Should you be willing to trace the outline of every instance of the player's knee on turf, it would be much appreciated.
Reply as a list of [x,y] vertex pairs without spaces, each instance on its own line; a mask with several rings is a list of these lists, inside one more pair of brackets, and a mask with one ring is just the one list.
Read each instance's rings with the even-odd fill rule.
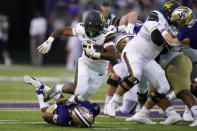
[[112,73],[109,77],[107,81],[107,84],[112,85],[114,87],[118,87],[119,83],[120,85],[121,79],[114,73]]
[[126,92],[129,90],[135,85],[139,83],[139,80],[134,77],[133,75],[130,75],[124,78],[123,79],[120,85],[122,89]]
[[156,89],[151,89],[149,92],[149,97],[156,103],[157,103],[162,99],[166,97],[166,95],[164,94],[160,94],[159,91],[158,93]]

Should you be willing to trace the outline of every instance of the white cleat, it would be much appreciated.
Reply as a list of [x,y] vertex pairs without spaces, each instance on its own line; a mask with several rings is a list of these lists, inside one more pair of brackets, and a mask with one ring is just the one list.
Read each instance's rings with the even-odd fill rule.
[[197,126],[197,119],[196,119],[192,122],[193,123],[188,126],[192,127]]
[[191,112],[189,112],[187,111],[186,113],[186,110],[183,114],[182,120],[183,119],[185,121],[193,121],[194,119],[192,116]]
[[137,112],[134,116],[132,116],[129,120],[144,124],[156,124],[156,122],[153,122],[149,117],[149,115],[142,111]]
[[34,77],[27,75],[24,76],[24,81],[29,84],[33,85],[35,88],[40,88],[38,87],[42,86],[42,83],[34,78]]
[[112,117],[115,117],[116,115],[116,109],[117,105],[116,107],[117,104],[118,103],[112,100],[111,99],[107,105],[107,107],[106,114]]
[[166,119],[165,121],[160,122],[160,124],[167,125],[174,124],[180,121],[181,120],[181,116],[177,113],[171,113]]
[[135,115],[132,116],[125,119],[127,121],[134,121],[134,117],[133,119],[134,116]]

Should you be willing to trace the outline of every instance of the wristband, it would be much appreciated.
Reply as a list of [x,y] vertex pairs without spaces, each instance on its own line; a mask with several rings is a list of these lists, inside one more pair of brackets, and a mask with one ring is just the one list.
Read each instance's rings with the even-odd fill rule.
[[47,41],[49,41],[51,44],[54,40],[54,38],[50,36]]

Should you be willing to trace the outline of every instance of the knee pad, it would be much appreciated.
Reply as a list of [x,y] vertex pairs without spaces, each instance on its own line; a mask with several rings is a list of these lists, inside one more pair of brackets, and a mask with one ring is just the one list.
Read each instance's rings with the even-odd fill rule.
[[144,104],[146,101],[148,97],[148,91],[144,94],[139,94],[141,93],[137,92],[138,97],[138,101],[140,104]]
[[152,89],[154,90],[150,90],[150,92],[149,96],[154,102],[158,103],[160,99],[162,99],[166,97],[166,95],[165,94],[161,94],[156,91],[156,89]]
[[120,86],[123,87],[121,88],[127,92],[129,90],[135,85],[139,83],[139,80],[137,79],[133,82],[129,80],[129,76],[130,78],[131,76],[132,75],[125,77],[121,83],[120,82]]
[[119,77],[119,80],[114,80],[110,77],[112,76],[110,76],[107,81],[107,84],[111,85],[115,87],[119,87],[117,86],[119,85],[121,81]]

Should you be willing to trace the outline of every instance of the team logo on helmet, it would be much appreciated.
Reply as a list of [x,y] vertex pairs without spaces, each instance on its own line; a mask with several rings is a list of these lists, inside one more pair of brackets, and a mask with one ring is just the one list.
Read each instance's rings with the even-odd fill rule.
[[183,6],[180,7],[175,9],[172,13],[171,21],[173,21],[174,25],[179,29],[185,26],[189,26],[188,27],[191,28],[190,26],[194,26],[193,25],[195,21],[195,18],[192,13],[192,10],[190,8]]
[[90,113],[88,109],[82,106],[78,106],[74,108],[72,112],[72,118],[76,125],[77,123],[78,127],[91,127],[94,122],[94,118],[92,113]]
[[165,3],[164,6],[166,8],[172,8],[170,7],[174,4],[173,3],[169,1]]
[[100,17],[101,15],[101,22],[103,23],[105,20],[105,18],[101,13]]

